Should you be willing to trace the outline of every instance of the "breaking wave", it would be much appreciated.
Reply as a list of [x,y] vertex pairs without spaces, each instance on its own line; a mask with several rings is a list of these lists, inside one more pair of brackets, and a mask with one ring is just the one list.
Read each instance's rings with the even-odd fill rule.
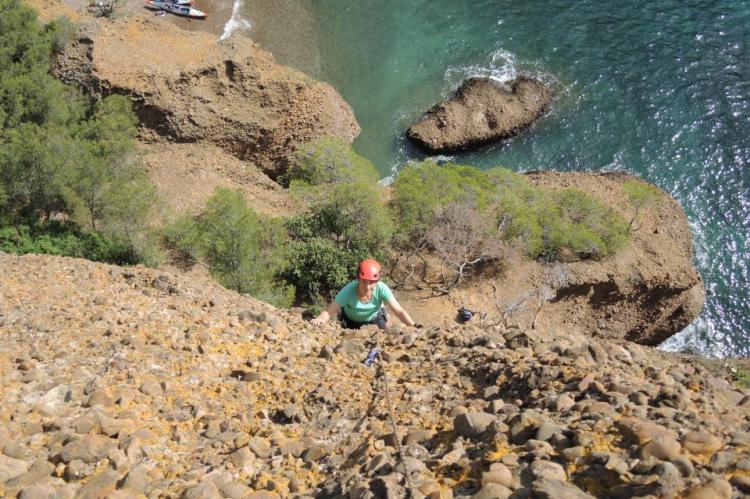
[[233,3],[231,18],[226,23],[222,34],[220,38],[220,42],[228,38],[237,30],[250,29],[252,26],[251,22],[241,17],[240,12],[243,3],[242,0],[234,0]]

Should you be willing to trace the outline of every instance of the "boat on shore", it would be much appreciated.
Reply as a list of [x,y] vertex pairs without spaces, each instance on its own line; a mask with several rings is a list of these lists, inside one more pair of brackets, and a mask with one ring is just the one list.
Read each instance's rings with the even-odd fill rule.
[[[179,15],[196,18],[206,18],[207,14],[190,6],[193,0],[145,0],[148,6]],[[182,3],[174,3],[176,2],[184,2]]]

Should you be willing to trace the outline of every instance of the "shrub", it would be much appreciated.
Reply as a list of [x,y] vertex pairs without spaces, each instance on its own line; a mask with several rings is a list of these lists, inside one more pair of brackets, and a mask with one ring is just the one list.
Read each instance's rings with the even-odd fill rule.
[[[523,247],[530,257],[551,260],[557,259],[562,249],[567,248],[583,258],[604,256],[621,247],[627,239],[627,226],[614,211],[580,190],[570,189],[555,191],[531,186],[523,176],[499,167],[483,172],[471,167],[452,164],[440,165],[430,161],[405,167],[394,183],[392,205],[395,219],[399,221],[397,244],[403,248],[419,248],[426,243],[431,250],[440,254],[444,262],[459,270],[457,262],[481,262],[483,258],[499,258],[510,244]],[[448,208],[462,213],[446,217]],[[483,221],[476,225],[477,217]],[[497,244],[499,240],[507,244]]]
[[76,24],[72,22],[68,17],[61,16],[45,26],[45,30],[51,45],[51,50],[54,52],[60,52],[73,38],[78,28]]
[[17,223],[13,225],[4,225],[0,227],[0,251],[17,254],[38,253],[72,257],[85,258],[89,260],[120,264],[131,264],[136,263],[138,257],[126,246],[122,245],[98,232],[82,233],[75,224],[69,222],[51,221],[40,223],[33,219],[23,223]]
[[156,266],[162,261],[163,257],[158,241],[157,231],[148,228],[148,224],[159,205],[158,197],[155,188],[146,177],[145,172],[135,169],[128,178],[119,178],[113,183],[107,196],[107,203],[102,212],[102,233],[124,247],[131,248],[134,254],[138,255],[138,260],[148,265]]
[[628,229],[636,230],[640,227],[632,228],[632,227],[640,213],[641,209],[656,202],[662,195],[661,191],[654,185],[638,180],[627,180],[623,186],[623,190],[627,196],[630,203],[634,209],[633,215],[628,224]]
[[340,289],[353,278],[353,272],[360,260],[373,256],[366,247],[355,246],[345,249],[338,247],[332,240],[321,237],[312,237],[292,242],[289,249],[289,265],[283,276],[296,287],[298,296],[301,300],[313,302],[330,301]]
[[286,174],[281,178],[282,184],[289,186],[295,184],[299,185],[314,186],[336,184],[352,182],[369,182],[375,184],[379,178],[377,170],[370,161],[354,152],[348,144],[340,139],[331,137],[323,137],[300,146],[293,156]]
[[209,199],[205,211],[194,220],[182,218],[166,232],[169,241],[175,246],[192,254],[195,258],[204,260],[212,275],[224,286],[282,307],[291,306],[295,290],[278,279],[285,267],[285,245],[286,235],[282,222],[261,216],[247,206],[243,193],[219,187]]
[[557,260],[562,249],[566,248],[582,258],[596,258],[608,255],[622,247],[627,240],[627,227],[623,220],[610,208],[586,193],[577,189],[566,189],[559,191],[547,190],[528,186],[519,192],[509,192],[501,198],[498,204],[499,227],[503,238],[508,241],[519,239],[529,256],[549,261]]
[[430,160],[419,163],[412,163],[400,171],[393,184],[393,196],[391,205],[394,218],[397,222],[397,235],[400,242],[405,243],[421,237],[433,222],[437,209],[452,203],[461,203],[483,212],[487,205],[494,189],[486,173],[472,167],[456,165],[451,163],[440,165]]
[[393,225],[377,182],[379,177],[376,169],[369,161],[355,153],[349,145],[339,139],[325,137],[304,145],[295,153],[288,171],[283,180],[297,196],[302,197],[309,207],[307,213],[288,219],[286,224],[293,241],[290,247],[289,267],[284,275],[296,287],[299,299],[317,302],[330,299],[351,278],[351,274],[359,260],[370,257],[383,257],[383,248],[388,244],[393,232]]
[[321,195],[312,205],[309,212],[287,220],[287,227],[294,242],[291,248],[289,269],[285,275],[287,279],[296,286],[300,298],[314,300],[327,299],[350,279],[352,270],[361,259],[375,256],[383,259],[383,250],[390,240],[393,226],[386,208],[380,198],[379,190],[375,185],[359,182],[334,185],[325,195]]
[[[437,210],[434,222],[425,234],[425,240],[434,253],[440,257],[442,262],[441,274],[445,291],[456,285],[465,277],[472,273],[474,269],[493,261],[500,261],[505,257],[506,247],[500,239],[495,237],[494,229],[476,209],[464,203],[452,203]],[[452,275],[447,275],[446,270],[450,271]]]
[[564,230],[558,249],[563,246],[568,247],[576,254],[588,257],[598,257],[608,255],[621,248],[628,241],[628,228],[623,219],[610,208],[591,196],[578,189],[570,188],[554,192],[553,196],[556,204],[561,210],[561,220],[560,225]]

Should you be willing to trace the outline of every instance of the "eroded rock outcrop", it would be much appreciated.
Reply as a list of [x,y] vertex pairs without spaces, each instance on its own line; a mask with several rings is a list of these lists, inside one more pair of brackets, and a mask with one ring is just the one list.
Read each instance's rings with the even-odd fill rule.
[[[614,254],[600,260],[572,258],[568,261],[549,264],[537,262],[513,255],[497,274],[482,276],[452,290],[448,297],[432,297],[429,289],[413,289],[423,284],[413,280],[405,285],[410,291],[401,293],[405,304],[415,311],[416,319],[432,323],[436,321],[453,322],[458,304],[508,321],[521,323],[526,327],[559,327],[589,335],[629,340],[646,345],[657,345],[694,321],[700,314],[706,297],[703,282],[693,264],[693,247],[687,218],[681,205],[665,193],[659,199],[642,210],[631,234],[630,242]],[[531,184],[553,189],[574,187],[592,195],[620,213],[626,221],[631,219],[634,210],[623,191],[623,185],[635,177],[619,173],[534,172],[526,175]],[[430,306],[422,315],[426,299]],[[422,273],[418,271],[411,274],[418,277]]]
[[[477,323],[417,329],[395,326],[376,335],[374,330],[344,331],[332,323],[315,329],[291,311],[282,311],[204,280],[139,267],[123,268],[74,259],[32,255],[0,255],[0,495],[14,497],[399,497],[602,497],[738,497],[750,489],[750,393],[690,358],[666,354],[628,342],[592,339],[558,326],[538,329]],[[376,342],[384,349],[379,369],[365,367],[362,360]]]
[[[600,336],[625,339],[646,345],[655,346],[687,326],[698,318],[705,301],[705,286],[693,263],[693,243],[686,214],[678,202],[663,192],[661,198],[646,208],[639,216],[629,244],[611,257],[598,261],[586,260],[564,264],[565,278],[554,291],[555,295],[545,307],[563,325],[589,331]],[[600,198],[608,205],[620,211],[627,221],[631,218],[634,210],[622,192],[623,183],[634,180],[628,175],[617,173],[596,174],[541,172],[528,175],[532,182],[554,188],[577,187]]]
[[350,107],[330,85],[318,82],[293,69],[278,65],[272,56],[245,37],[233,37],[219,44],[214,36],[200,32],[188,32],[142,15],[134,15],[122,20],[90,24],[59,58],[55,72],[61,79],[78,83],[93,92],[105,94],[117,93],[129,96],[143,125],[174,142],[203,142],[216,145],[240,159],[254,163],[274,179],[285,171],[288,154],[299,144],[321,136],[335,136],[351,143],[360,130]]
[[520,77],[509,84],[509,89],[491,78],[475,77],[467,79],[452,96],[430,109],[422,119],[407,130],[407,136],[418,145],[431,153],[446,153],[466,150],[489,143],[512,137],[526,129],[548,109],[552,100],[552,92],[542,83],[529,77]]

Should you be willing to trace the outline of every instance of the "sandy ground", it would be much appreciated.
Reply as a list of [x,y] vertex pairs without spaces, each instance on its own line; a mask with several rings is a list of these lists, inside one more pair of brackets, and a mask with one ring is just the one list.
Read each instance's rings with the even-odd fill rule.
[[[320,61],[315,30],[313,13],[305,0],[245,0],[238,10],[240,18],[248,23],[250,27],[241,27],[235,30],[233,35],[247,36],[255,41],[263,48],[271,52],[279,63],[299,69],[314,77],[319,73]],[[165,22],[169,22],[187,31],[205,31],[220,37],[224,32],[226,24],[232,18],[233,0],[194,0],[194,7],[207,13],[207,19],[191,19],[169,14],[160,18]],[[126,8],[128,12],[151,12],[141,0],[126,0]]]
[[[244,0],[238,11],[241,18],[251,26],[235,30],[233,36],[247,36],[274,55],[277,62],[299,69],[311,76],[316,77],[320,74],[320,55],[318,50],[314,16],[310,0]],[[194,0],[194,7],[208,14],[207,19],[192,19],[169,14],[155,18],[164,23],[170,23],[188,31],[203,31],[216,35],[218,41],[224,32],[227,22],[232,18],[233,0]],[[84,13],[92,0],[26,0],[26,2],[37,10],[43,22],[48,22],[62,14],[75,22],[83,19],[79,13]],[[121,5],[117,8],[114,18],[136,15],[156,16],[156,12],[148,8],[144,0],[121,0]]]

